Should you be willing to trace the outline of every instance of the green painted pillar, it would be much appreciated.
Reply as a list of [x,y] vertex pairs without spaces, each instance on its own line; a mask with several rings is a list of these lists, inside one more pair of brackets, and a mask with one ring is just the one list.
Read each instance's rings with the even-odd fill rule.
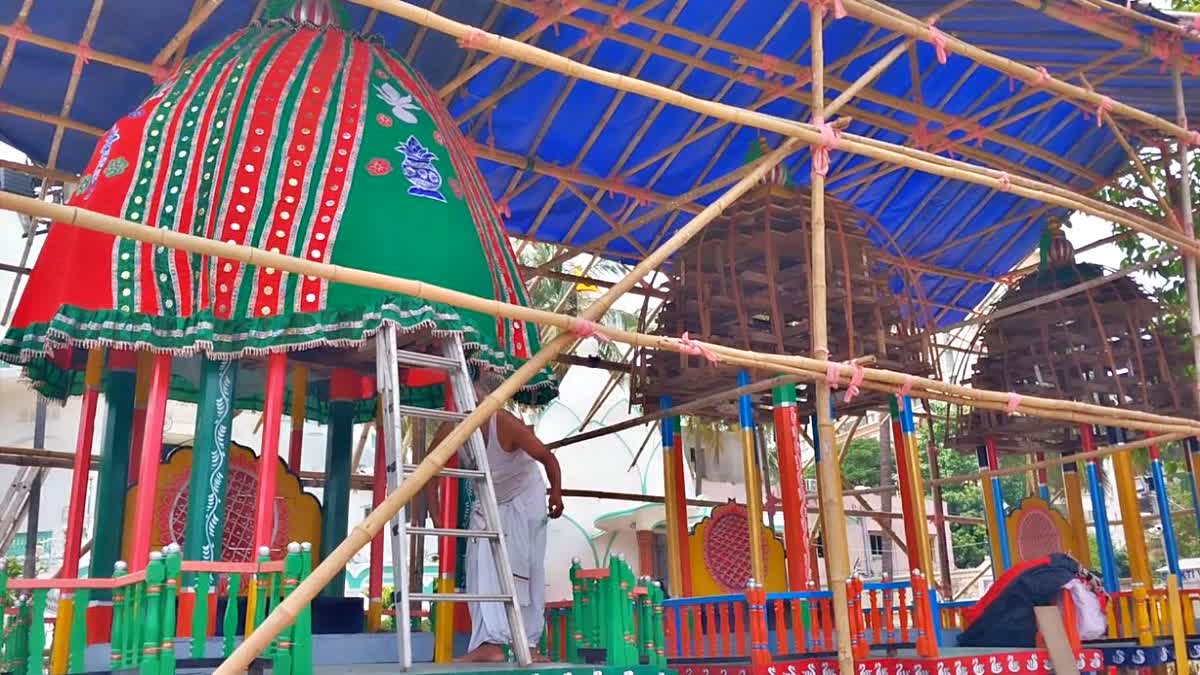
[[[350,371],[336,370],[333,375],[330,387],[330,398],[325,471],[326,477],[323,499],[320,556],[323,561],[346,537],[348,530],[351,464],[353,449],[353,431],[355,402],[362,392],[361,378]],[[323,591],[327,596],[342,597],[345,592],[345,570],[337,574]]]
[[225,496],[228,486],[229,456],[232,424],[234,413],[233,405],[238,366],[236,362],[204,359],[201,366],[200,395],[190,480],[190,494],[184,542],[184,560],[216,561],[221,559],[221,546],[225,520]]
[[[108,351],[108,375],[103,390],[106,405],[103,436],[98,470],[96,503],[93,529],[93,545],[88,573],[91,578],[107,578],[112,576],[115,564],[121,555],[124,516],[131,443],[133,434],[132,417],[135,395],[137,358],[134,352]],[[92,592],[92,600],[106,601],[111,595],[108,591],[97,590]]]

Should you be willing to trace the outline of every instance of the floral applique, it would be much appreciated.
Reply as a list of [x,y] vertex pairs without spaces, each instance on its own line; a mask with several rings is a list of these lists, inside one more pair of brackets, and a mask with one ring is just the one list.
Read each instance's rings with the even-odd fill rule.
[[113,178],[122,174],[128,169],[129,165],[128,161],[123,157],[116,157],[109,161],[104,170],[104,175],[109,178]]
[[383,158],[373,158],[366,164],[366,171],[373,176],[383,176],[392,172],[393,168],[391,162]]
[[412,111],[421,109],[414,101],[410,94],[402,94],[388,82],[380,85],[375,85],[375,89],[379,98],[385,103],[391,107],[391,112],[398,120],[410,124],[415,124],[419,121]]

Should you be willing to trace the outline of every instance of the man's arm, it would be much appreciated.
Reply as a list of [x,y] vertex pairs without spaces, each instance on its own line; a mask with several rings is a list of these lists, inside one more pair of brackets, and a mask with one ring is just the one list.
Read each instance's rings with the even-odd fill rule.
[[509,413],[505,412],[500,414],[499,422],[503,425],[505,434],[514,446],[521,448],[532,458],[543,465],[550,483],[548,506],[550,518],[557,518],[562,515],[563,509],[560,465],[554,455],[523,421]]

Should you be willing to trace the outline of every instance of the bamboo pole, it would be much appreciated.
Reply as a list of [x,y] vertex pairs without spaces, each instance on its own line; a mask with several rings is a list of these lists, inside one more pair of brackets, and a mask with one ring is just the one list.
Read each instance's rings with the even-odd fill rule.
[[[831,390],[828,381],[818,380],[815,387],[816,415],[820,447],[817,451],[823,459],[817,462],[818,498],[821,505],[827,581],[832,597],[838,665],[841,675],[854,675],[854,661],[852,649],[847,584],[850,572],[845,509],[835,443],[836,434],[832,418]],[[814,169],[811,178],[811,202],[810,325],[813,356],[826,361],[829,357],[826,272],[825,174]],[[815,125],[825,123],[824,54],[823,44],[824,12],[814,9],[810,11],[810,28],[812,71],[812,105]],[[816,147],[822,140],[812,138],[814,159],[818,151]]]
[[[1015,77],[1024,82],[1039,82],[1038,86],[1061,96],[1088,104],[1094,110],[1102,106],[1110,106],[1113,112],[1127,118],[1135,120],[1148,127],[1158,129],[1171,137],[1190,143],[1192,136],[1189,130],[1132,106],[1110,99],[1080,86],[1067,83],[1052,77],[1046,77],[1036,69],[977,47],[949,35],[944,35],[949,51],[960,54],[1006,75]],[[849,14],[878,26],[901,33],[918,40],[929,39],[930,26],[906,14],[890,9],[874,0],[842,0]],[[1016,0],[1024,4],[1040,6],[1040,0]],[[1124,45],[1131,39],[1137,42],[1137,36],[1127,35],[1121,37]]]
[[[1186,294],[1188,305],[1190,343],[1193,355],[1194,378],[1200,378],[1200,291],[1197,279],[1198,275],[1196,258],[1187,257],[1184,261]],[[1181,143],[1179,149],[1181,166],[1180,171],[1180,201],[1184,227],[1189,238],[1195,239],[1195,217],[1193,213],[1190,154],[1187,145]],[[1177,118],[1181,126],[1187,126],[1187,115],[1181,74],[1177,66],[1172,72]],[[1200,406],[1200,389],[1196,393],[1197,406]]]
[[[412,280],[328,264],[135,223],[77,207],[55,204],[8,193],[0,193],[0,209],[6,209],[152,244],[263,267],[271,267],[285,271],[443,303],[504,318],[558,326],[568,331],[576,330],[577,318],[484,298]],[[1200,421],[1072,401],[1024,396],[1011,411],[1041,418],[1156,432],[1200,435]],[[691,354],[700,347],[722,362],[783,374],[797,375],[808,381],[825,378],[831,362],[802,356],[766,354],[695,341],[686,346],[677,338],[647,335],[598,324],[595,331],[623,344]],[[951,384],[899,372],[867,367],[863,371],[862,389],[891,393],[910,385],[912,396],[969,405],[982,409],[1009,411],[1011,394]],[[840,379],[847,380],[856,372],[851,364],[832,363]]]
[[182,27],[162,49],[154,59],[153,64],[161,68],[190,37],[211,15],[222,4],[223,0],[208,0],[206,4],[193,13]]
[[36,165],[19,163],[14,161],[0,159],[0,168],[6,169],[47,180],[58,182],[65,184],[74,183],[79,180],[79,176],[64,171],[52,169]]
[[[548,365],[556,355],[574,344],[577,339],[571,332],[564,332],[544,347],[482,401],[475,410],[451,430],[447,437],[421,462],[405,482],[354,528],[343,542],[338,545],[286,599],[279,603],[259,627],[214,671],[214,675],[231,675],[243,671],[299,613],[332,578],[341,571],[354,555],[371,541],[424,485],[436,475],[462,444],[526,382]],[[743,194],[754,186],[772,169],[797,148],[798,141],[790,140],[759,161],[753,171],[672,236],[665,244],[643,260],[594,303],[586,308],[581,316],[582,321],[593,322],[600,318],[615,301],[634,286],[652,270],[657,268]]]
[[[123,57],[110,53],[89,48],[86,54],[88,59],[146,75],[156,77],[162,70],[150,64]],[[78,57],[82,50],[80,45],[28,32],[21,35],[20,41],[35,45],[58,52],[74,55]],[[15,23],[7,25],[0,26],[0,31],[10,32],[19,25]],[[12,45],[16,41],[10,40],[8,44]]]
[[[585,65],[562,56],[460,23],[399,0],[353,0],[358,4],[385,12],[458,38],[469,38],[475,48],[541,67],[568,76],[659,100],[711,117],[800,139],[809,145],[821,143],[819,131],[811,125],[701,99],[652,83]],[[1187,254],[1200,256],[1200,245],[1177,232],[1141,216],[1047,183],[942,157],[938,155],[851,134],[843,134],[837,149],[938,175],[1009,192],[1016,195],[1079,211],[1121,224],[1178,247]],[[1021,65],[1029,79],[1038,78],[1039,72]],[[1168,130],[1175,136],[1180,129],[1167,123]],[[1077,87],[1059,83],[1061,87],[1087,92]],[[895,17],[884,17],[890,24],[897,24]],[[862,9],[864,5],[856,0],[847,0]]]

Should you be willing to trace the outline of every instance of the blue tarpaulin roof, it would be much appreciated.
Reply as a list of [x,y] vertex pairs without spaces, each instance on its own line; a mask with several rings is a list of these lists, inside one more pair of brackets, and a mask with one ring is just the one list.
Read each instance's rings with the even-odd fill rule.
[[[655,204],[638,204],[628,196],[554,178],[539,169],[551,165],[653,192],[663,198],[681,195],[742,167],[760,132],[504,59],[495,59],[448,98],[451,110],[485,155],[509,161],[479,160],[494,194],[511,207],[511,233],[597,252],[618,259],[638,259],[688,219],[686,210],[654,215]],[[561,0],[435,0],[436,12],[517,39],[529,34],[540,14],[551,20],[532,43],[597,67],[676,88],[685,93],[796,120],[809,120],[809,89],[800,69],[810,66],[808,4],[797,0],[595,0],[561,20]],[[962,141],[941,153],[1027,175],[1042,176],[1086,194],[1121,172],[1127,158],[1110,130],[1096,124],[1094,113],[955,54],[939,65],[932,45],[919,41],[846,109],[850,132],[895,143]],[[852,206],[866,232],[886,253],[913,261],[922,270],[918,287],[895,274],[895,288],[925,300],[939,323],[953,322],[979,303],[994,284],[985,278],[1006,274],[1035,248],[1046,219],[1066,212],[1001,192],[835,151],[828,194]],[[938,20],[940,30],[1078,84],[1082,73],[1099,92],[1167,119],[1175,117],[1171,76],[1152,56],[1153,28],[1128,26],[1139,33],[1143,48],[1130,48],[1009,0],[976,0]],[[55,145],[55,126],[4,110],[3,105],[61,116],[71,79],[74,55],[19,40],[0,90],[0,137],[38,162],[47,162]],[[90,45],[92,49],[149,63],[186,22],[193,3],[127,0],[104,3]],[[350,4],[351,28],[369,28],[415,65],[436,88],[485,55],[461,49],[452,38]],[[137,105],[153,86],[149,76],[92,59],[85,64],[67,118],[82,126],[104,129]],[[904,39],[852,17],[830,22],[824,36],[830,98]],[[30,6],[26,23],[34,34],[74,45],[82,39],[90,4],[76,0],[0,1],[0,23],[13,24],[23,4]],[[188,54],[212,44],[252,20],[258,2],[225,0],[188,41]],[[78,172],[88,160],[97,138],[84,130],[66,129],[59,142],[57,168]],[[944,9],[946,2],[892,0],[888,6],[920,18]],[[808,151],[795,154],[787,167],[796,185],[809,183]],[[1200,81],[1186,74],[1187,104],[1200,111]],[[613,234],[613,225],[645,220],[623,236]],[[721,191],[697,196],[692,206],[709,204]],[[1188,39],[1185,51],[1200,56],[1200,42]],[[777,146],[780,138],[766,134],[767,145]],[[1062,0],[1043,5],[1075,6]]]

